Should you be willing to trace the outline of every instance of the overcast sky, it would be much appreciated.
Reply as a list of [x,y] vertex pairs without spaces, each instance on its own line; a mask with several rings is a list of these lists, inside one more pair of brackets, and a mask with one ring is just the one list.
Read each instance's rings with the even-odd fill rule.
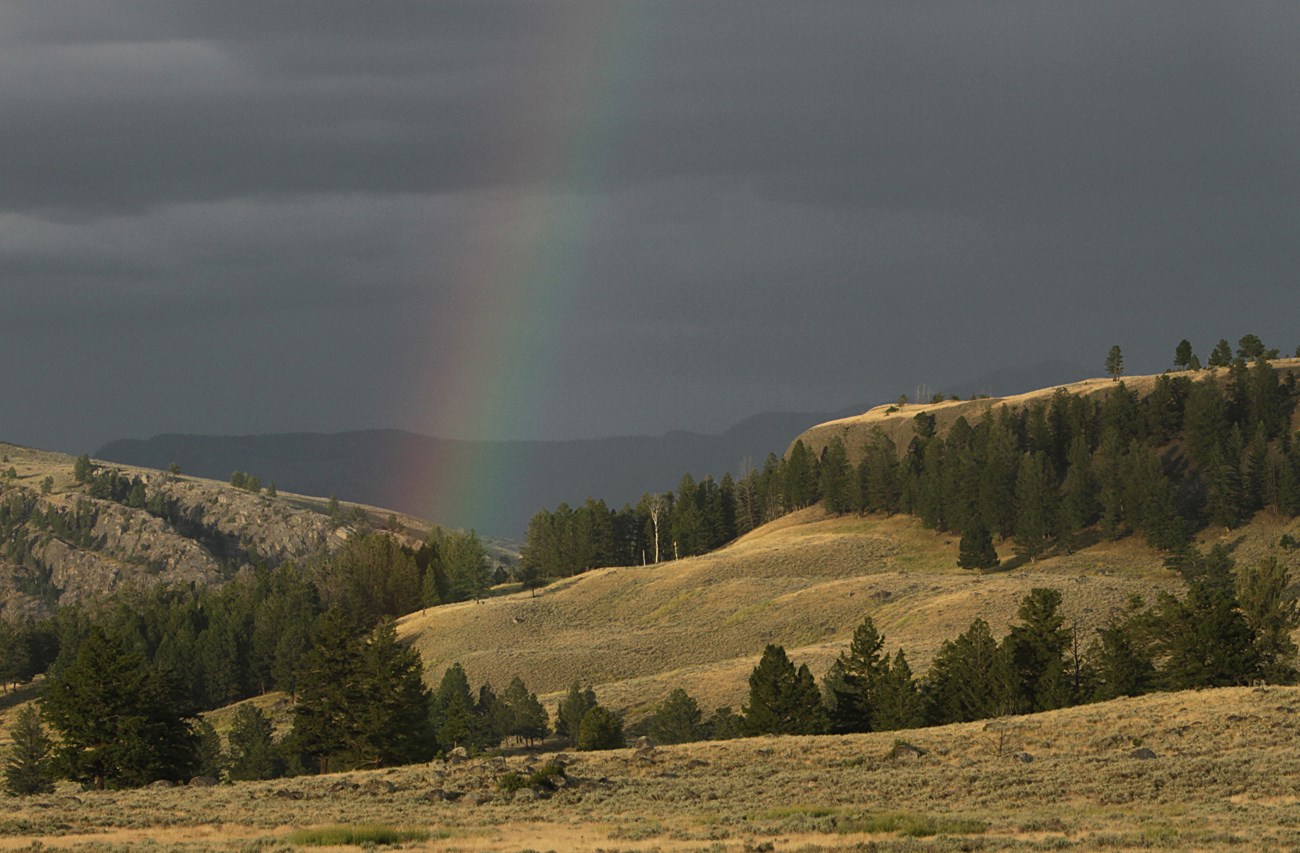
[[935,389],[1004,367],[1062,358],[1099,373],[1109,345],[1122,345],[1130,372],[1163,370],[1183,336],[1205,357],[1215,339],[1252,333],[1291,352],[1300,342],[1300,3],[685,2],[615,3],[134,2],[9,0],[0,9],[0,439],[80,453],[114,438],[169,432],[234,433],[397,427],[448,436],[554,438],[721,428],[759,410],[822,410],[890,398],[923,382]]

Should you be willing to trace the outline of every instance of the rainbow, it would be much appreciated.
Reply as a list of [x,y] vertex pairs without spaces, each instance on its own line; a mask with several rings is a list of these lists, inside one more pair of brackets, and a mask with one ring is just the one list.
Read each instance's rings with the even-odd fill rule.
[[[523,109],[511,111],[503,138],[527,140],[526,173],[540,176],[533,191],[522,197],[490,193],[465,212],[473,223],[455,265],[461,297],[438,309],[456,318],[454,340],[440,342],[441,360],[431,372],[413,420],[427,436],[472,438],[502,433],[532,435],[555,378],[557,353],[571,306],[589,280],[588,249],[600,235],[601,207],[582,194],[581,185],[608,173],[619,145],[613,107],[621,102],[644,42],[643,6],[600,3],[576,26],[543,48],[531,88],[518,94]],[[508,442],[469,446],[453,442],[434,459],[404,465],[395,475],[414,506],[428,506],[426,517],[436,521],[486,517],[524,462],[521,444]],[[495,165],[509,174],[518,171],[519,164],[503,160]]]

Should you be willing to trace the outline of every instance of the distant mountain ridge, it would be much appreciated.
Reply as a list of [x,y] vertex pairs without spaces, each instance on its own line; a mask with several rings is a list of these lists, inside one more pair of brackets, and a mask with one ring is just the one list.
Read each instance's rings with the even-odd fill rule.
[[[436,438],[400,430],[364,430],[331,434],[311,433],[229,436],[165,434],[142,440],[128,439],[110,442],[93,454],[100,460],[164,469],[174,461],[188,474],[224,480],[235,470],[247,471],[284,489],[391,508],[408,514],[502,538],[521,537],[529,519],[542,507],[582,504],[589,496],[602,499],[615,508],[648,492],[673,490],[684,472],[698,478],[738,472],[745,458],[760,468],[769,453],[782,454],[794,437],[817,424],[866,411],[865,403],[830,412],[769,412],[748,417],[718,435],[676,430],[662,435],[550,441],[472,441]],[[1051,362],[998,373],[942,390],[946,393],[999,393],[1077,378],[1087,371],[1065,362]],[[440,492],[439,482],[475,482],[478,492],[490,496],[461,503]]]

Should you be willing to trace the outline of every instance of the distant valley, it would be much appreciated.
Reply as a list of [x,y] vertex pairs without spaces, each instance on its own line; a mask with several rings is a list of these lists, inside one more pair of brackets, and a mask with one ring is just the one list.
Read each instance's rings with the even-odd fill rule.
[[[634,436],[558,441],[466,441],[443,439],[397,430],[231,436],[166,434],[143,440],[116,440],[92,454],[106,461],[164,470],[174,462],[187,474],[224,481],[235,470],[247,471],[283,489],[386,507],[453,527],[472,528],[490,537],[521,537],[530,517],[543,507],[580,504],[590,496],[602,499],[613,508],[636,501],[645,492],[672,490],[684,472],[697,477],[737,473],[746,458],[759,468],[769,453],[784,454],[792,438],[815,425],[866,411],[866,403],[831,412],[775,412],[755,415],[716,435],[676,430],[659,436]],[[1052,361],[1023,368],[997,371],[950,387],[929,389],[958,395],[1004,394],[1076,380],[1089,372],[1068,362]],[[448,499],[442,483],[471,484],[473,496]]]

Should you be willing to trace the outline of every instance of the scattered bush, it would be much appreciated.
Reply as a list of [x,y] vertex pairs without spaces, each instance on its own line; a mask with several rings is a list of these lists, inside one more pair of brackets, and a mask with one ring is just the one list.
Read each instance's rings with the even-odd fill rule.
[[301,829],[290,833],[287,838],[288,844],[301,846],[376,845],[386,845],[410,842],[421,842],[429,840],[430,834],[429,830],[418,828],[398,828],[380,824],[345,824]]

